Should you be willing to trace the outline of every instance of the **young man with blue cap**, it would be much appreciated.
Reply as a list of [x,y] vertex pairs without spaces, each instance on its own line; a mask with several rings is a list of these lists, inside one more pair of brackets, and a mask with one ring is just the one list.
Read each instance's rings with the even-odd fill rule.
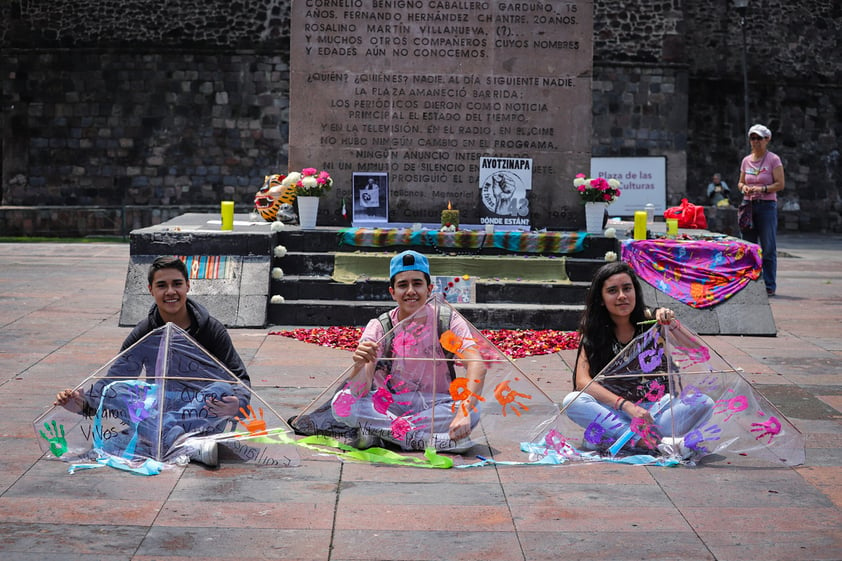
[[[332,415],[336,422],[357,430],[356,447],[365,448],[385,442],[398,445],[405,450],[423,450],[431,446],[441,451],[460,452],[473,446],[470,435],[479,418],[481,392],[486,368],[473,342],[470,329],[464,318],[446,305],[427,302],[434,291],[427,257],[415,251],[404,251],[391,259],[389,292],[397,304],[395,309],[369,321],[353,354],[354,366],[342,387],[331,400]],[[440,342],[441,334],[447,332],[461,343],[459,352],[466,370],[464,377],[457,378],[453,364]],[[454,386],[463,392],[457,402],[453,400]],[[391,336],[386,332],[404,322]]]

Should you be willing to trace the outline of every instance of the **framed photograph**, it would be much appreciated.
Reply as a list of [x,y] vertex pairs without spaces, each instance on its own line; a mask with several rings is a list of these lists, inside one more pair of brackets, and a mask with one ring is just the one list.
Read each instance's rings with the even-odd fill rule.
[[375,224],[384,224],[389,222],[388,215],[388,174],[379,172],[354,172],[353,177],[353,185],[352,226],[365,226]]

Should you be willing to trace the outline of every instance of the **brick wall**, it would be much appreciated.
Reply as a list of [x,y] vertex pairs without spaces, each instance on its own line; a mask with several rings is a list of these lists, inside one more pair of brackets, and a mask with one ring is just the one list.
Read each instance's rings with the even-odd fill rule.
[[[156,0],[32,0],[0,3],[0,43],[5,55],[0,61],[2,146],[2,205],[46,205],[103,206],[148,206],[146,218],[155,221],[173,208],[215,205],[223,196],[249,202],[266,172],[285,171],[287,148],[289,0],[180,0],[162,3]],[[746,151],[743,108],[740,23],[729,0],[598,2],[594,5],[594,155],[667,155],[669,202],[687,196],[698,203],[711,174],[719,170],[734,185],[739,161]],[[798,201],[803,211],[787,227],[802,229],[841,229],[840,208],[839,113],[842,101],[838,36],[842,35],[842,9],[835,0],[775,1],[753,1],[746,19],[751,121],[765,122],[775,133],[770,148],[783,156],[787,177],[786,200]],[[49,234],[49,218],[23,220],[20,208],[8,216],[0,207],[0,234]],[[82,234],[92,219],[75,220]],[[135,223],[123,217],[114,223]]]

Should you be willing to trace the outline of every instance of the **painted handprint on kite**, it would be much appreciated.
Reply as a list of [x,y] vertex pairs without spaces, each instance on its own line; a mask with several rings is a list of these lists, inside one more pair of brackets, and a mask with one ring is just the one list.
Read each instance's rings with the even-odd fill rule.
[[633,418],[631,422],[630,428],[633,433],[639,437],[639,441],[645,448],[654,449],[660,440],[660,436],[657,432],[657,427],[653,424],[646,421],[640,418]]
[[705,363],[710,361],[711,356],[708,347],[702,347],[693,348],[685,347],[679,347],[677,346],[674,348],[682,353],[673,353],[673,359],[678,366],[685,368],[697,364]]
[[242,416],[242,417],[237,416],[235,419],[248,430],[251,435],[258,436],[268,434],[266,428],[266,423],[264,419],[264,412],[262,408],[258,408],[259,416],[255,414],[254,408],[250,405],[247,405],[247,410],[241,407],[239,410]]
[[57,425],[57,421],[53,420],[50,426],[46,421],[44,424],[44,428],[47,432],[39,431],[41,436],[50,444],[50,450],[55,457],[61,457],[68,449],[65,433],[64,425]]
[[750,431],[760,433],[755,438],[755,440],[759,440],[764,437],[769,436],[767,444],[771,444],[773,438],[778,435],[781,431],[782,426],[780,421],[774,416],[770,416],[766,422],[762,423],[752,423]]
[[683,403],[689,406],[697,405],[703,401],[705,396],[705,392],[713,392],[719,388],[718,379],[714,376],[706,376],[696,385],[690,384],[685,387],[679,396],[679,400]]
[[137,424],[149,417],[152,414],[146,402],[149,391],[149,387],[145,385],[134,385],[129,388],[130,396],[127,401],[127,409],[131,423]]
[[[381,414],[386,414],[390,406],[397,401],[394,396],[411,392],[406,386],[406,382],[402,380],[395,384],[391,391],[385,386],[378,387],[372,397],[372,403],[375,410]],[[412,402],[406,401],[398,401],[397,403],[401,405],[408,405]],[[384,380],[387,385],[392,376],[390,373]]]
[[730,411],[727,417],[721,422],[726,422],[735,414],[743,411],[747,409],[749,405],[746,396],[742,395],[729,399],[717,400],[715,404],[714,414],[718,414]]
[[[584,440],[589,443],[597,446],[606,443],[611,439],[604,434],[609,430],[614,430],[621,427],[623,423],[619,419],[613,412],[608,411],[603,415],[598,416],[589,424],[584,433]],[[602,424],[615,423],[606,427]]]
[[390,429],[392,436],[396,439],[402,440],[406,439],[408,433],[417,430],[423,429],[427,427],[427,425],[421,425],[420,422],[425,420],[425,418],[420,416],[414,416],[414,413],[409,413],[396,418],[392,421]]
[[711,424],[689,432],[683,437],[685,446],[703,454],[708,454],[712,452],[701,443],[719,441],[722,430],[717,424]]
[[[520,398],[525,399],[532,399],[531,395],[518,392],[510,388],[510,383],[507,379],[496,386],[493,393],[496,399],[502,407],[502,413],[504,417],[507,416],[506,406],[511,406],[512,411],[518,416],[521,416],[521,411],[528,411],[529,407],[515,400]],[[516,382],[520,378],[515,378]]]
[[[451,406],[451,412],[455,412],[458,402],[464,416],[468,416],[468,401],[471,397],[475,397],[479,401],[485,401],[485,398],[480,395],[475,393],[468,388],[469,380],[463,377],[458,377],[451,382],[449,389],[453,403]],[[479,412],[476,407],[472,402],[471,407],[474,412]],[[478,384],[482,380],[473,380]]]

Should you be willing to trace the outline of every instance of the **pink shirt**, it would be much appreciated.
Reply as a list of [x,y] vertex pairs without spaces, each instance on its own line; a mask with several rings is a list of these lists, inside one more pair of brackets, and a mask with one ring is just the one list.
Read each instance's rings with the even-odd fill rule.
[[[758,162],[753,162],[753,155],[750,154],[744,158],[741,164],[741,172],[745,172],[745,179],[744,183],[749,186],[760,186],[769,185],[775,182],[773,175],[773,170],[783,165],[779,156],[767,150],[763,158]],[[745,194],[745,198],[752,200],[777,200],[777,195],[773,192],[749,196]]]
[[[422,319],[418,313],[413,321],[396,330],[392,345],[393,349],[392,358],[390,386],[399,390],[418,391],[425,393],[447,393],[451,382],[449,370],[440,344],[436,337],[438,319],[435,307],[428,304],[425,308],[427,312]],[[450,330],[463,340],[462,349],[474,345],[468,324],[460,314],[454,313],[451,317]],[[360,340],[380,341],[385,334],[382,326],[378,319],[374,318],[367,323]],[[397,318],[398,308],[389,312],[394,326],[398,324]],[[376,384],[386,385],[379,372],[376,376]],[[411,359],[439,357],[440,361]],[[377,356],[381,356],[384,350],[382,346]],[[400,358],[410,359],[405,361]]]

